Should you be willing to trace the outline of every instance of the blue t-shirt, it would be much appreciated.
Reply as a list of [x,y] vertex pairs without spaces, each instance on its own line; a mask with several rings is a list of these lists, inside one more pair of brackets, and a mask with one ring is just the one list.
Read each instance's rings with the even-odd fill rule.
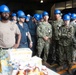
[[23,23],[23,28],[18,22],[17,24],[20,30],[21,34],[21,39],[20,43],[23,43],[24,44],[28,42],[27,36],[27,32],[29,32],[28,25],[25,23]]

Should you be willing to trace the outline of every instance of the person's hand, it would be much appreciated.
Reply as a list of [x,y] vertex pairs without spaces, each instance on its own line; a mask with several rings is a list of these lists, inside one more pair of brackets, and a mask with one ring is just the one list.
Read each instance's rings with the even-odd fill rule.
[[16,44],[12,47],[14,48],[18,48],[19,46],[19,44]]
[[33,44],[33,42],[30,42],[29,47],[32,48]]
[[46,42],[49,38],[47,36],[43,38]]

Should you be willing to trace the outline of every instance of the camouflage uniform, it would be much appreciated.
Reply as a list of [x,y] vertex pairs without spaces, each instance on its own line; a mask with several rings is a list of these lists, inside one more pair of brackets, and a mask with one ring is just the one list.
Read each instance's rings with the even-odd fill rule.
[[[38,55],[40,58],[43,50],[44,48],[44,55],[43,60],[46,61],[47,61],[49,50],[51,40],[50,40],[52,36],[52,28],[50,24],[45,22],[44,22],[40,23],[40,24],[37,28],[37,38],[38,36],[37,47],[38,51]],[[46,41],[43,39],[45,36],[46,38],[46,36],[50,38]]]
[[71,24],[74,28],[74,32],[73,43],[73,61],[76,61],[76,22],[74,21],[72,21]]
[[58,21],[56,20],[52,22],[53,33],[53,37],[52,41],[53,39],[52,44],[53,45],[52,48],[53,46],[52,53],[52,59],[56,61],[58,64],[59,54],[59,49],[58,51],[59,45],[59,39],[58,32],[59,34],[59,29],[63,23],[63,20],[61,19]]
[[64,65],[66,63],[69,68],[71,65],[72,60],[73,56],[72,58],[73,55],[72,52],[73,54],[72,45],[74,44],[72,44],[73,30],[74,30],[72,26],[70,25],[68,26],[62,25],[59,30],[59,39],[60,37],[59,42],[59,63],[60,65]]

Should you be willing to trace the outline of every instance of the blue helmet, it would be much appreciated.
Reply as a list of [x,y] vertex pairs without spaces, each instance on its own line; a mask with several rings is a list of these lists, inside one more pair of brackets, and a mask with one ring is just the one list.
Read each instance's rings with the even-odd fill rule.
[[71,19],[76,19],[76,14],[74,13],[72,14],[71,15]]
[[40,14],[40,20],[44,17],[42,16],[44,15]]
[[54,11],[54,14],[61,14],[61,11],[57,9]]
[[66,13],[63,17],[64,22],[65,21],[70,20],[70,16],[67,14]]
[[31,17],[27,16],[24,18],[29,21],[31,19],[29,18]]
[[40,19],[40,15],[38,14],[34,14],[34,16],[33,17],[37,20],[39,21]]
[[50,15],[47,13],[49,12],[44,11],[42,14],[43,17],[46,16]]
[[0,8],[0,12],[4,13],[2,12],[8,12],[9,13],[10,12],[9,8],[5,5],[1,5]]
[[20,18],[25,18],[26,17],[24,12],[21,10],[20,9],[17,13],[17,16]]
[[16,16],[16,13],[12,13],[12,17]]
[[71,16],[71,13],[68,13],[69,16]]

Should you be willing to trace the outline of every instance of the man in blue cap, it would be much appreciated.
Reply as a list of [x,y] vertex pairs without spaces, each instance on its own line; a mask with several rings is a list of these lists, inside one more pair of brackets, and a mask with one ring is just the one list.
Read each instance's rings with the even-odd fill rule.
[[12,13],[12,21],[16,23],[17,22],[17,18],[16,13]]
[[52,28],[48,21],[49,17],[49,16],[48,12],[45,11],[42,13],[44,21],[41,23],[40,24],[37,28],[37,35],[38,39],[37,43],[38,55],[40,58],[43,51],[44,50],[43,56],[44,55],[42,58],[44,64],[46,64],[48,57],[50,45],[52,36]]
[[[70,16],[67,14],[63,16],[64,24],[62,24],[62,26],[59,28],[59,32],[58,35],[59,35],[59,65],[60,65],[60,69],[64,68],[63,66],[66,65],[68,67],[68,72],[72,72],[70,70],[72,65],[72,59],[74,58],[72,57],[73,56],[73,49],[72,49],[72,46],[73,46],[73,41],[72,40],[73,39],[73,31],[74,31],[73,26],[70,25]],[[61,67],[62,66],[62,67]]]
[[58,59],[59,61],[59,51],[58,53],[59,49],[58,51],[59,45],[59,39],[58,35],[59,31],[58,33],[59,29],[63,23],[63,21],[61,15],[61,11],[57,9],[55,9],[54,14],[55,15],[55,19],[52,23],[53,34],[52,43],[53,47],[52,45],[53,48],[52,53],[52,58],[54,62],[52,63],[59,63]]
[[[24,12],[21,10],[20,9],[17,13],[18,20],[17,24],[20,30],[21,34],[21,39],[20,43],[19,48],[26,48],[30,47],[31,48],[33,44],[29,30],[28,26],[25,22],[25,17],[26,17]],[[29,47],[28,44],[28,38],[29,40]]]
[[76,64],[76,14],[74,13],[72,14],[71,15],[71,24],[74,28],[74,32],[73,43],[73,63]]
[[[3,49],[14,48],[18,48],[20,43],[21,35],[20,31],[17,25],[13,22],[12,22],[9,20],[10,12],[9,8],[5,5],[1,5],[0,8],[1,21],[0,22],[0,48]],[[15,35],[18,35],[17,43],[16,44]]]
[[29,20],[30,22],[30,17],[26,16],[25,19],[25,20],[28,25]]
[[34,14],[34,15],[28,23],[29,30],[32,38],[33,43],[33,47],[31,48],[33,52],[33,55],[36,55],[37,53],[37,48],[36,50],[37,42],[37,36],[36,32],[39,20],[40,20],[40,15],[38,14]]

